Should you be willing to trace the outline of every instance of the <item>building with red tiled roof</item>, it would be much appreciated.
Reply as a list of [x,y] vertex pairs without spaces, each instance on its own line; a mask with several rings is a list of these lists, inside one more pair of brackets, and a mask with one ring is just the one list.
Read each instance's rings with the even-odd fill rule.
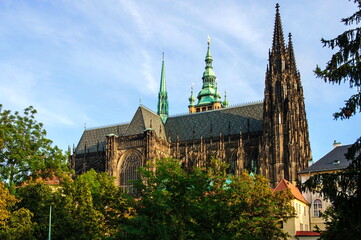
[[285,189],[290,189],[291,193],[295,196],[294,197],[300,201],[306,203],[304,204],[309,204],[295,185],[291,183],[284,179],[282,179],[279,184],[278,184],[274,190],[275,191],[281,191]]
[[290,219],[282,223],[282,227],[284,231],[288,233],[291,237],[291,239],[299,239],[316,240],[315,236],[310,233],[306,236],[296,235],[299,233],[304,233],[309,232],[310,228],[309,205],[308,201],[305,199],[299,190],[295,185],[284,179],[282,179],[279,183],[274,190],[275,192],[287,190],[287,189],[291,192],[294,197],[291,201],[291,205],[294,207],[296,214],[295,218]]

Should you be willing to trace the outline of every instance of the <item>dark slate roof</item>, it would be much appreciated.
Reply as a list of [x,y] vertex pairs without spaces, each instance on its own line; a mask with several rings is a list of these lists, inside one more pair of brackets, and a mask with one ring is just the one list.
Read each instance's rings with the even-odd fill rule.
[[125,136],[141,134],[147,129],[151,129],[155,130],[157,135],[166,140],[164,126],[161,119],[158,115],[147,108],[141,105],[137,110],[130,123],[110,126],[90,129],[84,131],[82,136],[75,150],[75,154],[81,154],[85,152],[85,148],[87,152],[95,152],[98,150],[105,150],[106,140],[106,136],[110,134],[114,134],[120,136]]
[[340,146],[336,147],[324,156],[309,167],[301,171],[300,173],[316,172],[331,171],[343,169],[348,167],[350,163],[344,156],[348,149],[352,145],[346,145],[344,146]]
[[263,103],[261,102],[256,103],[238,106],[215,110],[172,117],[168,117],[165,125],[166,133],[170,137],[172,141],[175,141],[178,135],[180,141],[204,138],[208,138],[211,134],[214,138],[218,136],[222,133],[222,135],[251,132],[263,131]]
[[160,138],[166,139],[165,136],[165,132],[163,123],[159,115],[158,115],[152,111],[145,107],[141,105],[137,110],[133,118],[125,132],[126,137],[127,136],[132,135],[141,134],[147,129],[153,129]]
[[95,152],[98,150],[105,150],[106,140],[106,136],[110,134],[115,134],[119,136],[123,136],[129,124],[118,124],[120,125],[115,125],[104,127],[89,129],[85,130],[75,150],[75,153],[80,154],[84,153],[85,147],[87,151],[91,152]]
[[164,127],[160,117],[156,113],[141,105],[137,110],[130,123],[110,126],[85,130],[75,150],[75,154],[83,154],[86,148],[86,152],[95,152],[98,150],[105,150],[106,136],[110,134],[115,134],[119,136],[125,136],[141,134],[147,129],[153,129],[159,137],[166,139],[166,134],[170,136],[173,142],[178,135],[180,141],[188,140],[195,139],[200,139],[200,137],[208,138],[212,132],[213,137],[219,136],[222,131],[223,135],[244,133],[249,131],[251,132],[262,131],[262,125],[263,103],[254,103],[245,105],[210,111],[179,116],[169,117]]

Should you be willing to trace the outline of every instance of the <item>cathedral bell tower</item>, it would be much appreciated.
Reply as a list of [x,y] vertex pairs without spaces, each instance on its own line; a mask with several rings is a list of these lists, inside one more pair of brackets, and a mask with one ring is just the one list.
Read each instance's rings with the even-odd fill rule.
[[297,173],[306,167],[309,160],[311,160],[311,154],[303,93],[300,77],[300,73],[297,69],[292,43],[291,34],[289,34],[288,45],[285,45],[280,14],[279,11],[279,6],[277,3],[272,48],[269,52],[269,61],[266,72],[265,83],[263,119],[264,120],[262,146],[262,150],[260,158],[260,173],[270,180],[272,186],[274,186],[283,178],[295,183],[297,177]]
[[[220,109],[225,107],[220,99],[221,97],[217,89],[216,77],[213,68],[212,63],[213,61],[210,50],[210,39],[208,36],[208,47],[205,60],[206,65],[204,73],[202,78],[203,82],[202,89],[198,94],[197,98],[199,103],[195,104],[195,99],[193,96],[193,87],[192,90],[191,95],[189,99],[189,113],[202,112],[216,109]],[[228,106],[228,101],[226,101],[226,102]]]

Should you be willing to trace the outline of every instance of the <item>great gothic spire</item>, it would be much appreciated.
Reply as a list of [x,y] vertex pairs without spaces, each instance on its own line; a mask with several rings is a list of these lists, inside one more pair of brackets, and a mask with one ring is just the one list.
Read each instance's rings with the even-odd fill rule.
[[297,173],[307,167],[308,162],[311,158],[311,154],[308,133],[308,128],[304,104],[304,100],[300,77],[296,64],[291,34],[289,36],[288,46],[285,45],[280,14],[278,3],[276,9],[272,48],[269,52],[269,63],[266,71],[264,104],[263,115],[264,121],[262,151],[260,158],[261,174],[270,179],[273,186],[283,178],[293,182],[297,180]]
[[284,37],[282,28],[282,24],[279,9],[279,5],[277,2],[276,7],[276,12],[274,30],[273,41],[272,48],[272,52],[277,52],[281,54],[283,54],[285,50]]
[[157,113],[161,118],[163,123],[165,123],[167,119],[168,115],[168,99],[166,87],[165,69],[164,64],[164,54],[163,52],[162,63],[161,74],[160,85],[160,89],[158,95],[158,100]]

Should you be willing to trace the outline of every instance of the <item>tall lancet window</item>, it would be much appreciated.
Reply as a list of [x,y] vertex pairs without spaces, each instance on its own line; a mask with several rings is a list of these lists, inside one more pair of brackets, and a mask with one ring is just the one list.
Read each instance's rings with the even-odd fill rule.
[[132,152],[126,156],[122,164],[120,174],[120,187],[125,191],[129,193],[135,193],[135,191],[133,187],[133,181],[139,179],[139,174],[137,170],[141,165],[141,157],[138,153]]

